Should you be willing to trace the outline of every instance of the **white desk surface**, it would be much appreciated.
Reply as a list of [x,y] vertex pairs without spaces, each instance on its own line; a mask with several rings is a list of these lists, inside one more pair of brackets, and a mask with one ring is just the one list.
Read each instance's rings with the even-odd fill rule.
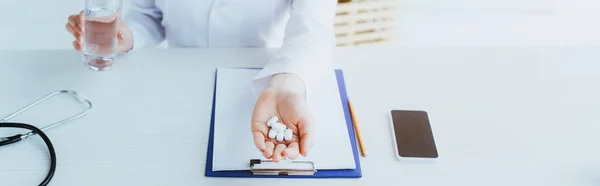
[[[260,67],[273,52],[259,49],[162,49],[144,50],[122,59],[116,68],[107,72],[96,72],[86,69],[80,62],[80,54],[70,50],[38,51],[0,51],[0,115],[5,115],[54,90],[71,89],[82,92],[95,104],[90,115],[47,132],[57,150],[58,166],[52,185],[70,186],[141,185],[299,185],[422,185],[427,186],[450,185],[496,186],[515,185],[600,185],[600,48],[409,48],[363,47],[337,49],[338,59],[344,69],[349,94],[355,105],[369,156],[360,159],[363,172],[362,179],[288,179],[210,178],[204,176],[215,67]],[[388,114],[391,109],[423,109],[429,113],[441,159],[432,163],[398,162],[394,157]],[[41,140],[32,138],[18,144],[0,148],[0,186],[35,185],[44,177],[48,168],[47,152]],[[42,125],[76,111],[78,106],[73,100],[56,98],[17,120]]]

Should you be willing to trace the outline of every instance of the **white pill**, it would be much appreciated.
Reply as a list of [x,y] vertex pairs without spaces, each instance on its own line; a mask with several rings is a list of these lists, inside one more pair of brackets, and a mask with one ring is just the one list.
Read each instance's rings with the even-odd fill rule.
[[270,126],[278,121],[278,117],[276,116],[275,116],[271,118],[267,121],[267,125]]
[[281,123],[273,123],[275,124],[271,125],[272,128],[277,130],[278,131],[285,131],[283,130],[287,129],[286,125]]
[[273,129],[270,129],[269,134],[268,132],[268,137],[271,138],[275,138],[277,134],[277,130]]
[[276,140],[279,141],[283,141],[284,137],[284,131],[282,130],[278,131],[277,132]]
[[292,139],[292,130],[290,129],[286,129],[284,132],[284,138],[287,142],[288,141]]

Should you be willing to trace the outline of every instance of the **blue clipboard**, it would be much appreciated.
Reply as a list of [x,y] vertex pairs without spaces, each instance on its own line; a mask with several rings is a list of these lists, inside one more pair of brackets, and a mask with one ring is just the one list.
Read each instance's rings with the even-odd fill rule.
[[325,170],[318,170],[313,176],[273,176],[269,175],[261,176],[254,175],[249,171],[212,171],[213,161],[214,127],[215,112],[217,71],[215,74],[215,85],[213,95],[213,101],[210,128],[206,165],[205,176],[210,177],[245,177],[268,178],[361,178],[362,174],[360,164],[354,129],[349,109],[346,88],[342,70],[335,70],[337,80],[344,112],[348,128],[348,132],[350,137],[349,139],[351,143],[356,167],[355,169]]

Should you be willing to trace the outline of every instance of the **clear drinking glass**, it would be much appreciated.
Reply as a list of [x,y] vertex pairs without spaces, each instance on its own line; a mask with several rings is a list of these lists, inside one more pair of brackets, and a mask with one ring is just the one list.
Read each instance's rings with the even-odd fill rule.
[[117,25],[119,21],[120,13],[122,4],[122,0],[86,0],[83,21],[83,34],[81,42],[82,44],[83,60],[86,66],[94,70],[101,71],[109,70],[114,64],[117,53],[118,44],[117,31]]

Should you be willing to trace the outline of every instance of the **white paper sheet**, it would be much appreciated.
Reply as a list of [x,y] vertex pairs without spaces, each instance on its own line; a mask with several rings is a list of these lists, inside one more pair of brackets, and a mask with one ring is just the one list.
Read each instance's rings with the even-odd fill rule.
[[[213,171],[238,170],[249,170],[249,159],[264,159],[261,153],[254,145],[250,124],[252,111],[257,97],[251,93],[251,87],[252,79],[260,70],[252,69],[220,68],[217,72],[215,118],[213,160]],[[309,160],[314,162],[317,169],[355,169],[353,154],[336,78],[333,70],[330,75],[323,78],[323,84],[311,88],[309,106],[315,121],[315,144],[309,152],[308,158],[300,156],[297,160]]]

